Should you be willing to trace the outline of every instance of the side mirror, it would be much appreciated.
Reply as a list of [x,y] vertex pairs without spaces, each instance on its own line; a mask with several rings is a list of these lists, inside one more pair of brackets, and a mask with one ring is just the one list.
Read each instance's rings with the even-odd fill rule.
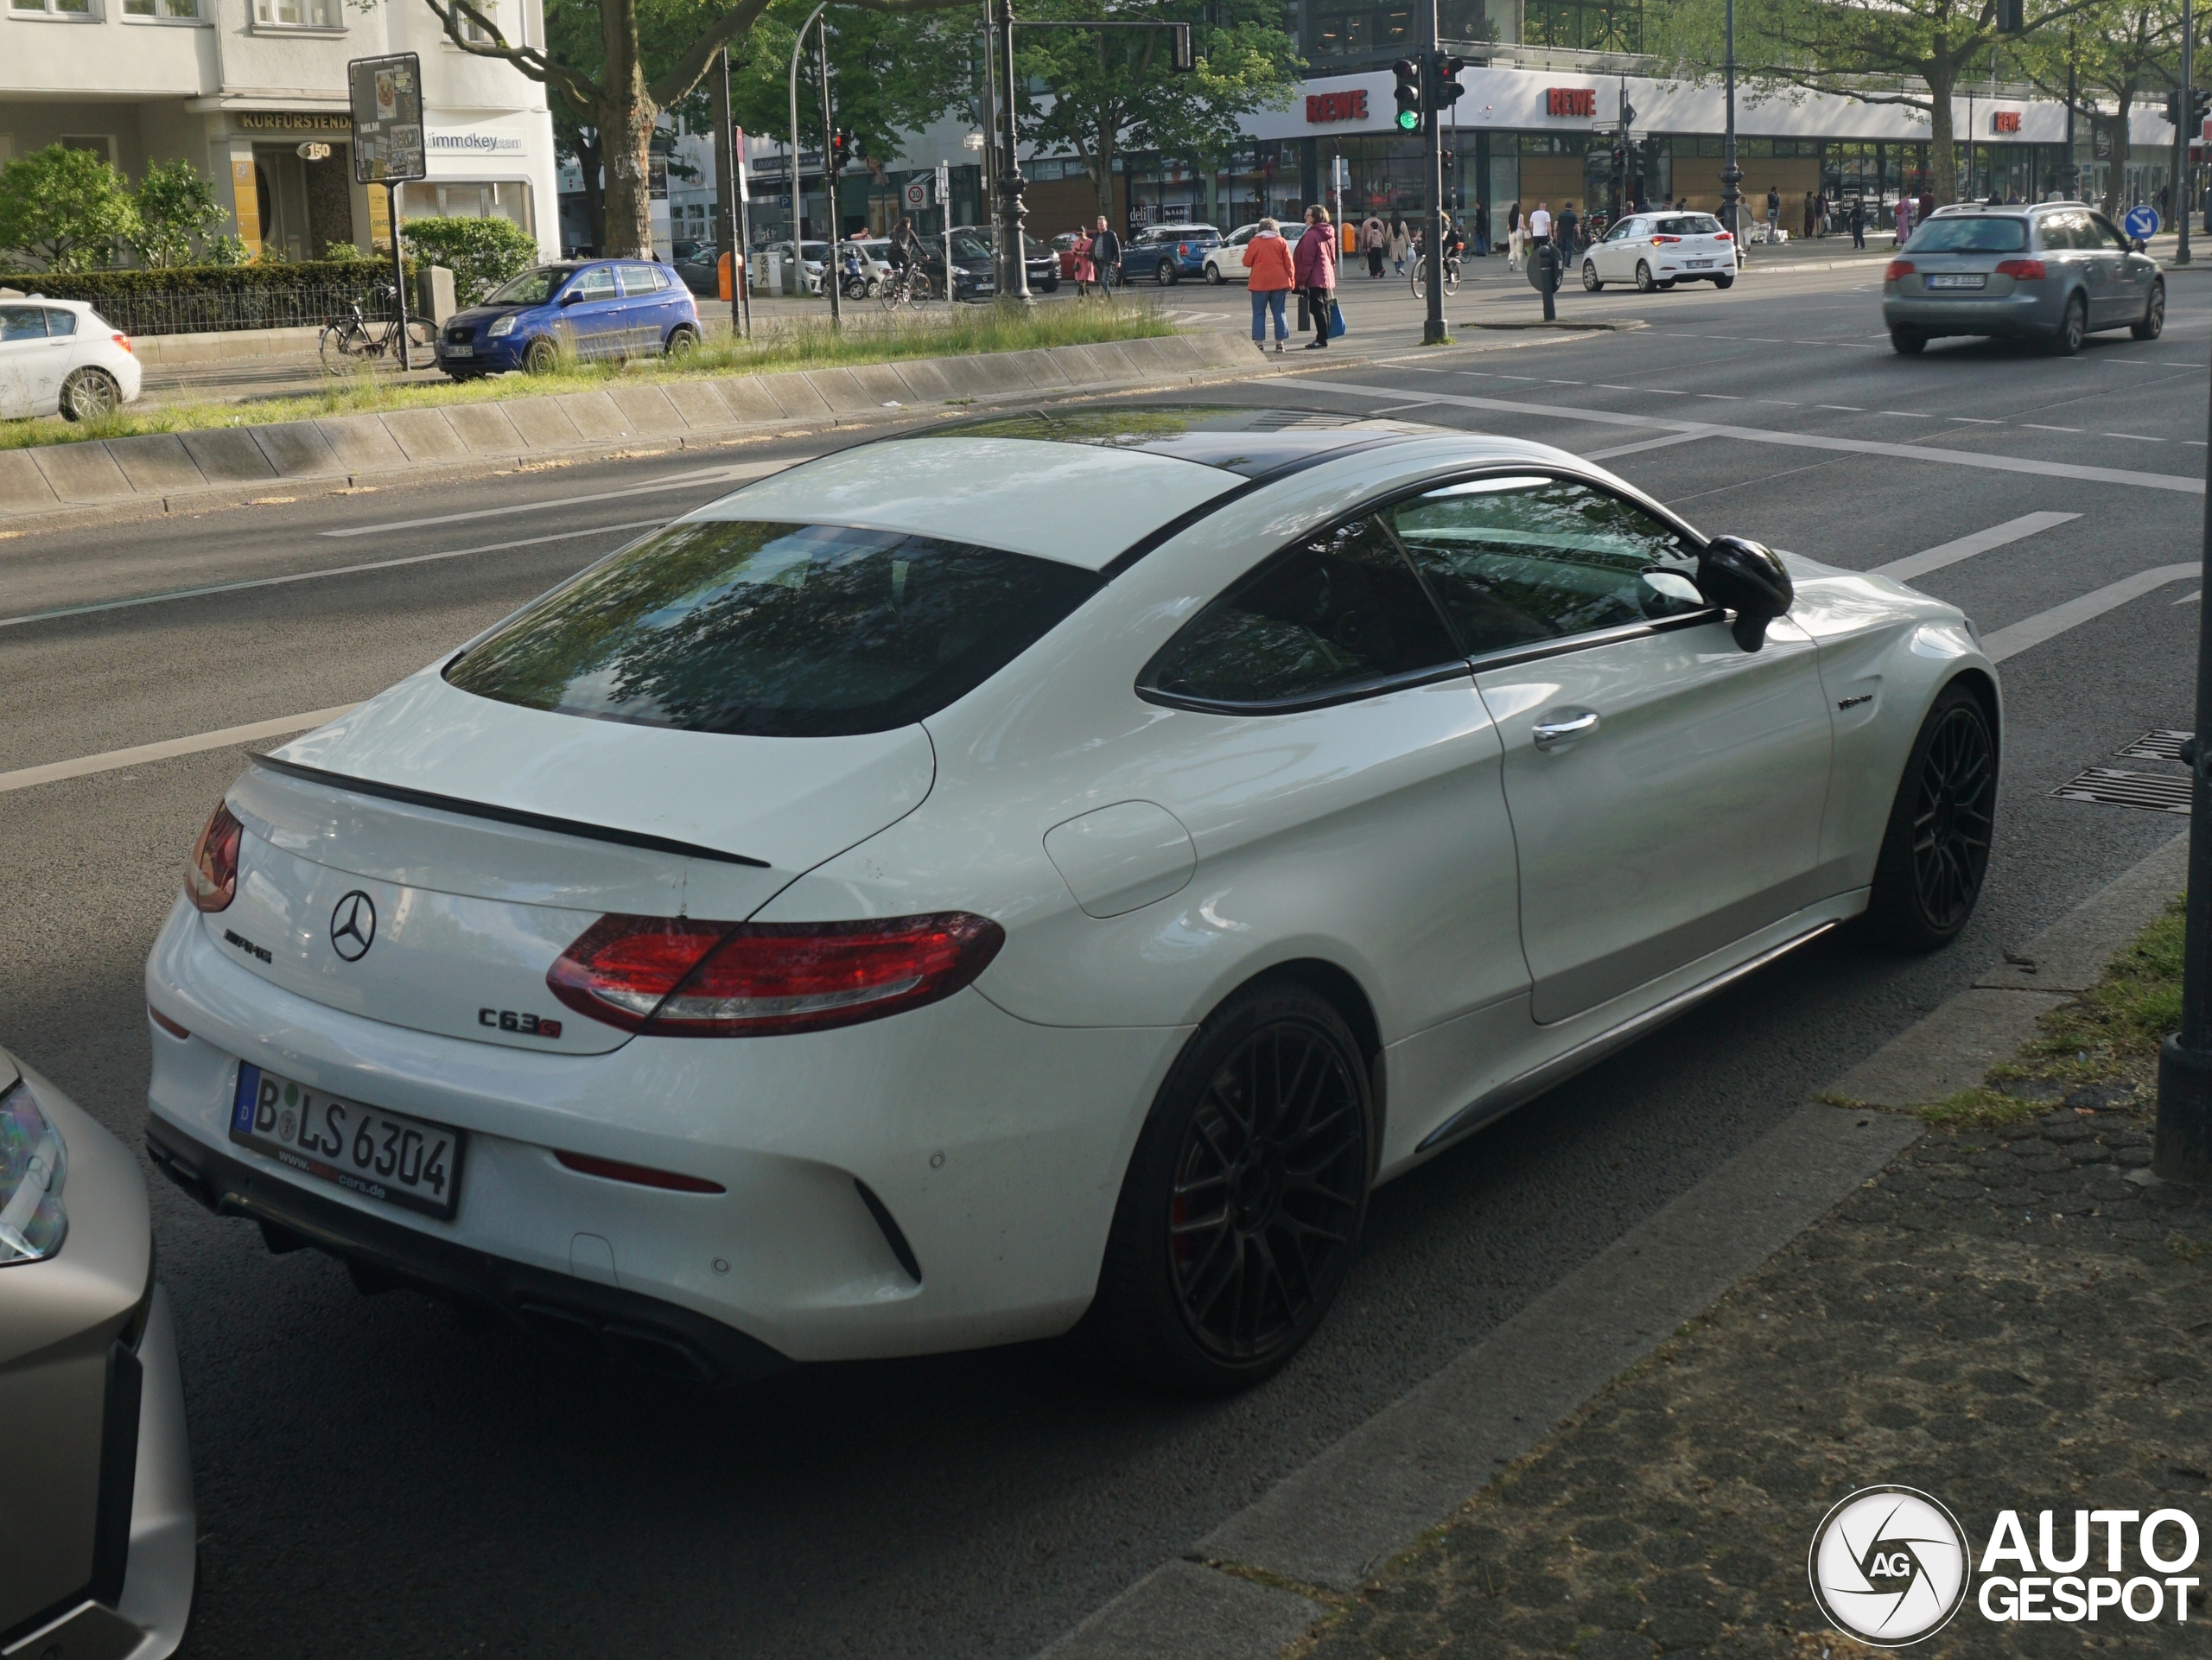
[[1732,629],[1738,644],[1745,652],[1757,652],[1764,646],[1767,625],[1788,612],[1794,602],[1794,587],[1783,563],[1765,545],[1737,537],[1713,537],[1700,556],[1695,585],[1707,601],[1737,613]]
[[2132,251],[2139,254],[2145,252],[2147,248],[2147,243],[2145,239],[2139,238],[2131,239]]
[[558,297],[558,304],[564,307],[578,302],[583,296],[581,289],[573,288],[562,293]]

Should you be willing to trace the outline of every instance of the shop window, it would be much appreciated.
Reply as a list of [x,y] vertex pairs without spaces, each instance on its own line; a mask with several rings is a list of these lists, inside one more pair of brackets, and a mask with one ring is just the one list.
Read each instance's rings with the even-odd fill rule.
[[1357,55],[1371,49],[1372,14],[1365,10],[1323,14],[1317,18],[1315,54],[1322,57]]
[[257,26],[268,28],[293,28],[336,29],[343,27],[339,10],[340,0],[254,0],[254,21]]

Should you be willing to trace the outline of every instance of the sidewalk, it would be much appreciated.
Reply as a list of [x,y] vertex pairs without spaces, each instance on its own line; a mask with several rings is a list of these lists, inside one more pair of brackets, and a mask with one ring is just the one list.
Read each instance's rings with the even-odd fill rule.
[[[2032,1545],[2041,1511],[2056,1510],[2059,1552],[2070,1552],[2072,1510],[2183,1511],[2212,1520],[2212,1409],[2202,1334],[2212,1326],[2212,1194],[2149,1183],[2156,1045],[2179,963],[2177,917],[2122,952],[2101,989],[2063,1007],[2001,1079],[1920,1110],[1930,1128],[1861,1190],[1611,1387],[1289,1651],[1319,1660],[1413,1656],[1644,1660],[1661,1654],[1818,1657],[1868,1653],[1825,1621],[1808,1587],[1808,1552],[1822,1515],[1855,1488],[1895,1483],[1933,1495],[1963,1523],[1975,1568],[2000,1511],[2019,1511]],[[2203,1636],[2164,1616],[2139,1623],[2107,1605],[2095,1625],[1993,1622],[1973,1598],[1916,1653],[1929,1657],[2202,1652]]]

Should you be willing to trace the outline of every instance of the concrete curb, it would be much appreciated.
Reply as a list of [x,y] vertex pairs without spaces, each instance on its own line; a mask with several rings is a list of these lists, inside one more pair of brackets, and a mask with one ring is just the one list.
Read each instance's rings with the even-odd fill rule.
[[[1167,1653],[1219,1660],[1269,1660],[1329,1612],[1325,1599],[1352,1593],[1618,1377],[1879,1171],[1921,1132],[1914,1119],[1886,1112],[1808,1103],[1391,1405],[1046,1647],[1051,1660],[1123,1660]],[[2183,881],[2185,834],[2139,863],[1840,1080],[1835,1092],[1864,1099],[1867,1090],[1929,1101],[1978,1081],[2009,1034],[2032,1029],[2032,1016],[2094,983],[2114,952],[2156,916]],[[1884,1084],[1913,1070],[1941,1084]]]
[[1528,330],[1559,330],[1578,332],[1626,332],[1647,328],[1649,325],[1643,319],[1582,320],[1555,319],[1551,321],[1537,318],[1500,321],[1474,320],[1458,325],[1477,329],[1497,331]]
[[971,402],[982,404],[1281,372],[1239,339],[1210,334],[767,374],[617,385],[607,390],[131,437],[0,451],[0,524],[27,526],[93,509],[171,512],[238,505],[295,483],[346,487],[400,474],[428,480],[502,463],[716,444],[785,429],[868,425]]

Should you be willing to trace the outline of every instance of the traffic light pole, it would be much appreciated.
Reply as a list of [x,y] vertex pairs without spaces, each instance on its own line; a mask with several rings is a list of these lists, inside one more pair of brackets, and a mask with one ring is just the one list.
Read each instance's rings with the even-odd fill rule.
[[1736,106],[1735,0],[1726,0],[1725,16],[1725,113],[1724,166],[1721,173],[1723,220],[1729,232],[1739,262],[1748,258],[1740,224],[1740,181],[1743,175],[1738,165],[1735,117]]
[[2178,235],[2176,264],[2190,264],[2190,175],[2188,162],[2190,126],[2196,124],[2195,90],[2193,81],[2193,0],[2183,0],[2180,78],[2171,200]]
[[1426,164],[1427,225],[1424,241],[1428,264],[1423,344],[1443,344],[1449,339],[1443,308],[1444,281],[1444,239],[1442,146],[1445,63],[1440,35],[1440,0],[1427,0],[1424,7],[1427,32],[1422,100],[1426,130]]
[[837,191],[839,178],[830,96],[825,20],[817,8],[817,36],[820,50],[820,99],[823,140],[823,153],[826,209],[829,222],[824,267],[824,283],[827,289],[833,328],[842,326],[842,263],[840,258]]

